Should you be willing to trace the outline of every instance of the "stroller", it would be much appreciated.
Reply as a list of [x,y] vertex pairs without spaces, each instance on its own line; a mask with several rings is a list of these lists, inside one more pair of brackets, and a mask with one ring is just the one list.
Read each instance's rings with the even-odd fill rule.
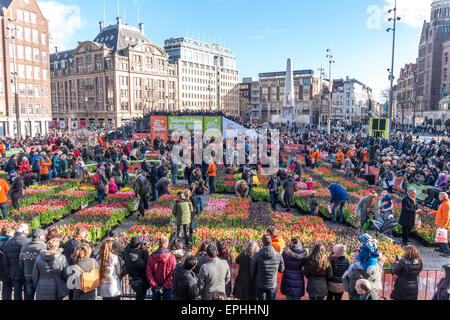
[[376,232],[377,236],[381,235],[393,241],[394,241],[392,237],[392,231],[395,226],[399,224],[398,223],[397,221],[392,214],[383,219],[378,220],[370,219],[372,227]]

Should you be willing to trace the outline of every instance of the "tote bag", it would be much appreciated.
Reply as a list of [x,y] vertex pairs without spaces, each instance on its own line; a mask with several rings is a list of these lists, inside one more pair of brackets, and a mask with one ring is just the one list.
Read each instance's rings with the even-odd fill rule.
[[447,243],[448,241],[448,230],[444,228],[438,228],[436,232],[435,242],[438,243]]

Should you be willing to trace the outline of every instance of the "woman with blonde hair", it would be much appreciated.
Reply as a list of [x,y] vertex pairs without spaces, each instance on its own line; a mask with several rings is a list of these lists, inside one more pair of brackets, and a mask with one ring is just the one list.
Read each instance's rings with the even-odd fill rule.
[[90,245],[86,243],[81,243],[75,250],[72,259],[74,264],[68,267],[66,271],[67,283],[68,288],[74,291],[73,296],[73,300],[96,300],[96,291],[95,289],[89,292],[85,293],[81,290],[81,280],[82,272],[88,272],[95,269],[99,270],[100,268],[98,262],[94,259],[90,258],[92,253],[92,249]]
[[397,256],[395,261],[393,264],[393,272],[398,278],[394,285],[394,289],[390,297],[394,300],[418,300],[418,277],[423,268],[423,261],[417,248],[411,244],[405,248],[405,251],[403,257]]
[[33,284],[36,289],[36,300],[62,300],[70,293],[64,280],[65,276],[64,272],[67,267],[67,262],[66,257],[62,254],[63,250],[60,246],[60,238],[53,238],[48,241],[46,250],[41,251],[36,261],[33,269],[32,278]]
[[327,300],[331,301],[334,300],[338,301],[342,300],[343,293],[345,292],[345,287],[343,283],[343,276],[350,266],[349,260],[346,256],[346,246],[342,244],[338,244],[333,247],[333,252],[330,256],[330,263],[332,268],[333,276],[328,282],[328,295]]
[[121,271],[121,265],[120,258],[117,253],[113,250],[114,240],[110,239],[107,239],[102,242],[97,260],[100,266],[100,280],[99,295],[105,300],[120,300],[120,296],[122,295],[122,289],[120,279]]
[[256,288],[255,283],[251,276],[250,272],[250,268],[252,260],[254,256],[260,249],[259,245],[257,241],[249,241],[245,249],[239,255],[236,260],[236,264],[239,264],[239,269],[235,284],[234,290],[233,294],[236,299],[243,300],[257,300]]

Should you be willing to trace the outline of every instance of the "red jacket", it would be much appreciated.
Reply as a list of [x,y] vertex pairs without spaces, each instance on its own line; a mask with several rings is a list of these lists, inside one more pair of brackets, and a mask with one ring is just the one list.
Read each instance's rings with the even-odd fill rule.
[[167,249],[159,249],[151,254],[148,261],[147,268],[147,276],[149,283],[151,287],[163,286],[167,289],[173,288],[173,272],[176,266],[176,259],[174,255]]

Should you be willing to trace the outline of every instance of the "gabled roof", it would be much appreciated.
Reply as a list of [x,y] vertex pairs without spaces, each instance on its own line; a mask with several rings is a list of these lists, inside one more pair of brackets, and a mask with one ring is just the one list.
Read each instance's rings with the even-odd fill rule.
[[115,51],[120,51],[126,49],[130,45],[133,47],[139,44],[144,43],[150,43],[149,39],[138,29],[132,26],[119,24],[117,25],[111,25],[101,30],[94,40],[94,42],[100,43],[104,43],[107,47]]
[[3,16],[3,7],[4,7],[8,8],[14,0],[0,0],[0,16]]

